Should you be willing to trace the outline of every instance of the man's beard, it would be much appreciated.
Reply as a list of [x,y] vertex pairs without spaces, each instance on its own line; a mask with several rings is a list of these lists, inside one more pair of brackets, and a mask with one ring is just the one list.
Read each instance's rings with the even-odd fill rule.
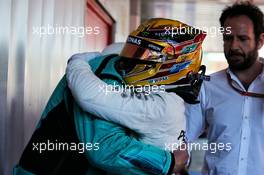
[[[257,45],[254,49],[249,52],[248,52],[247,56],[245,53],[239,53],[234,51],[230,51],[227,53],[225,53],[225,56],[229,65],[229,68],[232,70],[236,70],[238,71],[245,70],[249,68],[254,64],[258,57],[258,52]],[[235,59],[234,61],[231,57],[233,56],[239,56],[243,58],[242,62],[237,62]]]

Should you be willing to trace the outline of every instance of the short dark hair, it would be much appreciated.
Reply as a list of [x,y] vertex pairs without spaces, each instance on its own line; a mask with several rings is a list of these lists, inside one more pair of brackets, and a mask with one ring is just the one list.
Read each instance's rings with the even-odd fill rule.
[[224,23],[228,17],[234,17],[244,15],[248,17],[253,22],[255,38],[256,40],[257,41],[260,35],[260,34],[264,32],[264,19],[262,11],[255,5],[248,1],[244,2],[242,2],[236,3],[231,6],[226,7],[222,12],[220,19],[219,20],[222,28],[224,25]]

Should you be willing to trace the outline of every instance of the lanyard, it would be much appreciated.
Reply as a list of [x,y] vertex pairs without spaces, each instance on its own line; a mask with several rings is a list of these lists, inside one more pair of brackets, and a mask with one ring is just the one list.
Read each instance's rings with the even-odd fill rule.
[[264,98],[264,94],[257,93],[245,91],[242,90],[233,85],[234,80],[232,80],[230,75],[231,74],[227,73],[227,77],[229,85],[236,91],[242,95],[245,96],[260,98]]

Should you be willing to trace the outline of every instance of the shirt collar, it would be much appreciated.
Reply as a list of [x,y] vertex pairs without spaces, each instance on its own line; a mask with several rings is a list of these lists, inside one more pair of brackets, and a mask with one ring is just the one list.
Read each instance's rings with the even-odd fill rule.
[[264,58],[262,57],[260,57],[259,60],[262,64],[262,71],[260,75],[259,75],[262,81],[263,79],[264,81]]
[[239,87],[244,90],[246,89],[244,87],[238,78],[230,69],[231,68],[227,68],[226,72],[228,73],[226,74],[229,74],[231,79],[236,82]]
[[[262,62],[262,73],[261,71],[260,75],[257,75],[262,79],[260,80],[264,80],[264,58],[260,57],[258,58],[260,59],[258,59],[261,64]],[[231,79],[237,81],[235,82],[240,82],[236,75],[229,69],[231,68],[227,68],[226,72],[230,74]]]

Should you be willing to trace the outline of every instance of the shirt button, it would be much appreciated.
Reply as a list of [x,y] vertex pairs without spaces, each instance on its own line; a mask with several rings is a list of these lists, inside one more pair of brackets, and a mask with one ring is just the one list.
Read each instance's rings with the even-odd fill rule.
[[243,158],[239,159],[242,161],[245,159]]
[[246,116],[243,117],[246,119],[248,119],[248,117]]
[[243,137],[243,140],[246,140],[246,137]]

